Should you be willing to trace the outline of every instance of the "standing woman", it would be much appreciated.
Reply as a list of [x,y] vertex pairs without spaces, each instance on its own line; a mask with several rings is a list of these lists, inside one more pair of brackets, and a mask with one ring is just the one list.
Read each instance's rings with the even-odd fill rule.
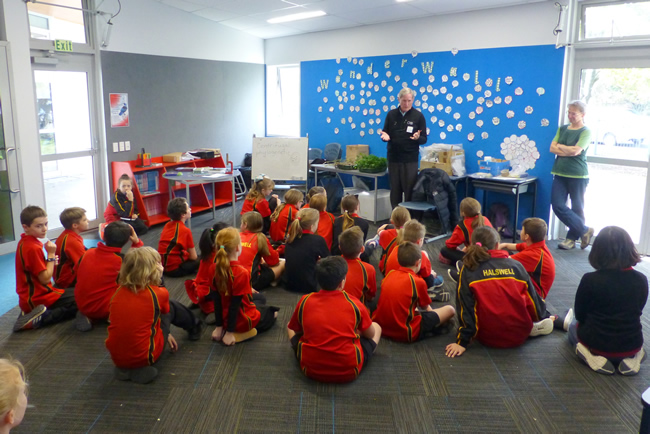
[[[586,112],[586,105],[580,101],[573,101],[568,106],[568,116],[570,124],[559,127],[550,147],[550,152],[557,156],[551,172],[554,176],[551,194],[551,202],[554,213],[569,229],[565,241],[557,245],[561,249],[569,250],[575,248],[576,240],[580,239],[582,250],[589,245],[595,229],[585,226],[584,205],[584,196],[589,180],[586,152],[590,142],[591,132],[584,124],[583,120]],[[570,196],[571,202],[571,209],[567,205],[567,200]]]
[[381,135],[383,141],[388,142],[387,147],[388,170],[390,178],[391,190],[390,194],[391,208],[395,208],[402,200],[411,201],[411,195],[418,173],[419,146],[427,143],[427,132],[425,116],[419,111],[412,108],[416,92],[409,88],[404,88],[398,93],[399,107],[388,112]]

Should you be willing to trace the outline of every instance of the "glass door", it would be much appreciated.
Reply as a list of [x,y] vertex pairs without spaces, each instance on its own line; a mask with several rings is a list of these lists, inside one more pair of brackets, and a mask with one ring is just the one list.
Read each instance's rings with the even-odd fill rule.
[[35,63],[33,69],[37,102],[38,122],[41,157],[47,211],[49,216],[50,229],[61,228],[58,216],[66,207],[81,207],[85,209],[88,220],[97,225],[98,210],[96,180],[100,177],[94,176],[98,172],[95,159],[97,152],[94,134],[95,129],[90,98],[93,93],[91,84],[92,75],[90,61],[86,66],[82,59],[69,59],[62,55],[55,64],[42,65]]
[[21,210],[21,201],[18,172],[18,166],[11,108],[11,96],[9,90],[9,77],[7,61],[6,45],[0,41],[0,255],[15,250],[16,241],[22,231],[19,221],[19,214]]

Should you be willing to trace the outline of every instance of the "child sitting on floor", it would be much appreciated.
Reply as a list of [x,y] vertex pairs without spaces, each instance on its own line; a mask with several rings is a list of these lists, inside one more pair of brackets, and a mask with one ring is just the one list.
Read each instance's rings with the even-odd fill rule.
[[342,383],[354,380],[368,363],[378,344],[381,336],[381,327],[370,319],[368,312],[358,300],[343,291],[347,269],[344,259],[340,257],[329,257],[321,260],[316,267],[316,277],[321,288],[319,292],[303,296],[299,301],[288,325],[288,336],[300,365],[301,371],[308,377],[318,381]]
[[299,211],[291,227],[285,251],[286,262],[284,280],[286,289],[293,292],[308,293],[318,290],[315,275],[315,266],[319,259],[329,256],[329,251],[323,238],[319,235],[314,234],[317,229],[319,220],[319,212],[314,209],[308,208]]
[[363,230],[364,242],[367,237],[369,223],[358,215],[360,207],[360,203],[356,195],[346,195],[341,202],[341,207],[342,215],[336,218],[333,227],[333,241],[331,251],[333,255],[340,255],[340,250],[338,244],[338,238],[343,231],[354,226],[358,226]]
[[589,255],[589,262],[597,271],[584,274],[578,287],[575,299],[575,321],[569,327],[569,342],[575,349],[577,355],[593,370],[602,374],[613,374],[616,370],[623,375],[635,375],[639,372],[641,363],[647,357],[643,348],[642,316],[648,295],[648,281],[644,274],[631,268],[641,261],[640,257],[629,234],[621,227],[609,226],[601,230],[594,242]]
[[316,234],[317,234],[323,237],[329,249],[331,249],[333,238],[333,228],[335,219],[333,215],[326,211],[327,201],[326,195],[318,193],[312,196],[309,207],[315,209],[319,212],[319,222]]
[[322,194],[326,196],[327,198],[327,193],[325,188],[321,186],[314,186],[308,191],[306,199],[306,204],[302,207],[307,208],[314,208],[311,204],[311,200],[314,196],[318,194]]
[[27,386],[24,369],[21,363],[14,360],[0,359],[0,432],[4,433],[8,433],[22,422],[28,404],[27,391]]
[[304,196],[302,192],[296,189],[290,189],[284,196],[284,202],[277,207],[271,216],[270,236],[274,244],[280,244],[285,242],[291,225],[303,203]]
[[138,235],[144,235],[148,230],[147,225],[139,218],[137,206],[134,200],[133,189],[133,183],[129,175],[123,173],[118,180],[118,188],[113,194],[104,212],[104,217],[106,224],[121,220],[133,226]]
[[422,254],[420,248],[413,243],[406,241],[399,245],[396,252],[400,267],[390,272],[383,280],[377,308],[372,317],[381,327],[385,336],[398,341],[411,343],[436,333],[441,325],[446,324],[455,314],[454,308],[448,305],[434,310],[430,305],[432,301],[427,292],[427,285],[418,274],[422,261]]
[[[279,202],[278,195],[271,195],[275,184],[273,180],[263,175],[259,175],[255,179],[247,196],[242,206],[241,215],[251,211],[257,211],[263,217],[263,233],[268,234],[271,223],[271,216],[277,207]],[[266,197],[270,197],[270,200],[267,201]]]
[[228,346],[251,338],[271,328],[276,321],[278,308],[271,306],[257,306],[253,301],[253,295],[250,283],[250,272],[239,263],[238,259],[242,252],[242,246],[239,232],[234,228],[225,228],[218,233],[215,242],[216,251],[215,264],[215,275],[211,287],[211,296],[214,302],[216,326],[212,334],[212,339]]
[[382,247],[382,252],[379,264],[380,271],[385,274],[385,264],[392,250],[396,244],[396,240],[398,233],[411,218],[408,209],[401,206],[397,206],[392,211],[390,219],[390,224],[386,224],[379,227],[377,231],[377,235],[372,239],[366,242],[366,246],[368,249],[372,249],[376,246],[373,244],[377,244]]
[[544,301],[540,298],[521,263],[509,258],[507,252],[498,249],[499,235],[492,227],[483,226],[475,229],[472,235],[472,241],[463,260],[464,265],[459,276],[457,302],[460,324],[457,341],[446,346],[446,356],[451,357],[461,356],[474,338],[484,345],[499,348],[511,348],[521,346],[529,336],[549,335],[553,330],[553,319],[546,317],[546,309]]
[[64,209],[59,218],[65,230],[60,234],[56,241],[57,248],[56,255],[60,258],[54,275],[55,286],[63,289],[75,286],[77,267],[86,250],[80,233],[88,230],[89,223],[83,208],[75,207]]
[[[439,261],[444,264],[450,265],[462,260],[468,247],[471,243],[472,232],[477,228],[485,226],[492,227],[491,223],[486,217],[481,214],[481,205],[475,198],[467,197],[460,202],[460,213],[463,220],[455,227],[451,236],[445,243],[446,245],[441,250],[439,256]],[[464,245],[462,250],[457,249],[460,245]]]
[[238,260],[241,265],[251,272],[251,285],[253,289],[259,291],[267,288],[276,282],[283,273],[285,266],[285,259],[280,259],[277,252],[271,245],[266,236],[262,234],[263,221],[259,212],[251,211],[241,215],[241,234],[242,252]]
[[361,230],[358,226],[353,226],[342,233],[339,237],[339,244],[342,255],[346,262],[348,271],[345,280],[344,290],[349,294],[357,298],[366,306],[375,296],[377,288],[376,283],[376,272],[373,266],[358,259],[364,250],[363,241],[363,234]]
[[199,340],[202,330],[202,322],[196,318],[190,310],[175,300],[170,300],[168,290],[161,286],[163,268],[160,256],[156,250],[150,247],[142,247],[128,251],[124,258],[118,280],[119,286],[110,302],[108,334],[105,344],[115,366],[115,375],[118,380],[134,382],[144,384],[151,382],[159,372],[153,365],[159,360],[166,342],[174,353],[178,348],[178,344],[170,332],[170,323],[187,331],[190,340]]
[[195,248],[191,230],[184,224],[191,216],[191,210],[185,198],[179,197],[169,201],[167,208],[167,213],[171,220],[165,224],[161,234],[158,246],[158,252],[161,256],[164,269],[164,275],[172,277],[180,277],[195,273],[197,272],[199,265],[198,257]]

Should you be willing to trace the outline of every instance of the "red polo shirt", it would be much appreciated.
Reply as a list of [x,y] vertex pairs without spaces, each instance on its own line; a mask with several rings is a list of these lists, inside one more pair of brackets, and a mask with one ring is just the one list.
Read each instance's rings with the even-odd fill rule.
[[166,272],[176,270],[181,264],[189,259],[188,249],[194,248],[194,243],[191,230],[185,224],[180,221],[170,221],[163,228],[159,242],[158,251],[161,256],[163,265]]
[[555,265],[553,257],[544,240],[527,246],[525,243],[519,243],[516,247],[519,253],[512,255],[511,258],[516,260],[521,263],[530,276],[537,292],[543,300],[545,299],[553,284],[555,277]]
[[355,297],[365,304],[367,302],[373,299],[376,293],[376,272],[373,266],[364,262],[357,258],[353,259],[343,258],[347,261],[348,269],[344,289],[347,293]]
[[76,270],[80,260],[86,251],[86,248],[83,243],[83,238],[78,234],[72,230],[66,229],[61,234],[56,241],[57,248],[56,253],[59,257],[59,263],[55,270],[54,277],[55,285],[60,288],[68,288],[75,285],[76,277]]
[[47,265],[43,249],[43,244],[35,237],[30,235],[22,234],[17,247],[16,258],[16,291],[19,297],[19,304],[23,313],[29,313],[34,307],[42,304],[48,307],[58,300],[65,290],[53,287],[51,282],[44,285],[40,283],[38,276],[42,271],[46,271]]

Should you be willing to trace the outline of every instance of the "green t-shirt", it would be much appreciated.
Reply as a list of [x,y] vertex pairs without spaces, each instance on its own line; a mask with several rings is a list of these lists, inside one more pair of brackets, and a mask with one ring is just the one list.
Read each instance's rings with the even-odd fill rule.
[[584,150],[576,156],[569,157],[567,156],[557,156],[553,167],[551,173],[555,175],[573,178],[589,178],[586,157],[586,152],[590,142],[591,132],[586,126],[576,130],[569,129],[566,125],[559,128],[553,141],[568,146],[578,146]]

